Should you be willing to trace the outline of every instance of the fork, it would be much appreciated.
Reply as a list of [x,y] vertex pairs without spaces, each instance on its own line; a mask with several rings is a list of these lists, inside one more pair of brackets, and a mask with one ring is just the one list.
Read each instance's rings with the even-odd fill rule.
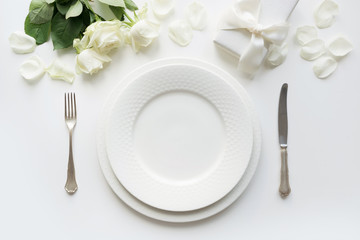
[[77,121],[76,104],[75,93],[65,93],[65,121],[69,131],[69,156],[68,163],[67,176],[67,180],[65,185],[65,189],[67,193],[72,194],[76,192],[78,188],[76,181],[75,175],[75,171],[73,158],[72,145],[72,133]]

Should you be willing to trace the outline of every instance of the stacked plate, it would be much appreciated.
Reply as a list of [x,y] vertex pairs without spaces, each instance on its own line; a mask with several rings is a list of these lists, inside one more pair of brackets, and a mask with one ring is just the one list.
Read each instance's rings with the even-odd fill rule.
[[194,59],[164,59],[147,64],[139,68],[120,81],[107,100],[100,118],[97,133],[97,145],[100,164],[106,179],[113,190],[125,203],[135,210],[151,218],[171,222],[187,222],[199,220],[213,215],[223,210],[236,200],[245,189],[254,174],[260,154],[261,137],[259,124],[255,114],[253,105],[247,93],[237,81],[228,74],[215,66]]

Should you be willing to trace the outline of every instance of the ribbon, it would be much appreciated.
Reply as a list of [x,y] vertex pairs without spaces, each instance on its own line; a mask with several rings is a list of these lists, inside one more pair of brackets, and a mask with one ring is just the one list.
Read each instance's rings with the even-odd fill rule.
[[281,45],[287,37],[289,26],[286,22],[282,22],[274,24],[268,25],[267,26],[259,23],[259,17],[261,8],[261,4],[260,0],[237,0],[234,5],[225,12],[220,22],[220,29],[225,30],[230,30],[243,29],[248,31],[251,35],[250,42],[241,55],[239,61],[238,68],[243,72],[253,77],[254,75],[261,65],[266,53],[265,43],[267,42],[271,44]]

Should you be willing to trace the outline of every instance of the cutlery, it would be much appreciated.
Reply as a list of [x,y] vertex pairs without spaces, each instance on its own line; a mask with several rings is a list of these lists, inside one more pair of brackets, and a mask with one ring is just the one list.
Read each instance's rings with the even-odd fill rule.
[[281,197],[286,198],[290,194],[291,190],[289,182],[288,165],[287,140],[288,132],[288,128],[287,105],[287,98],[288,84],[286,83],[282,85],[280,94],[278,114],[278,124],[279,140],[281,151],[281,178],[279,190]]
[[72,194],[76,192],[78,188],[76,181],[75,175],[75,171],[73,158],[72,145],[72,133],[77,121],[76,104],[75,93],[65,93],[65,121],[69,131],[69,156],[68,163],[67,176],[67,180],[65,186],[65,190],[70,194]]

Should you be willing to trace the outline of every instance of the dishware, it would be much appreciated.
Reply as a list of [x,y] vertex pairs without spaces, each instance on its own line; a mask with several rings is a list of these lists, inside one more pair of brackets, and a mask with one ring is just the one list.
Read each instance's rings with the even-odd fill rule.
[[72,194],[76,192],[78,188],[76,181],[75,175],[75,171],[73,158],[72,143],[72,134],[77,121],[76,102],[75,93],[65,93],[65,121],[69,131],[69,156],[68,163],[67,176],[67,180],[65,186],[65,190],[70,194]]
[[279,140],[281,151],[281,180],[279,190],[281,197],[285,198],[290,194],[291,190],[289,183],[288,164],[287,142],[288,130],[287,104],[287,98],[288,84],[286,83],[282,86],[280,95],[278,115],[278,122]]
[[148,205],[161,209],[171,211],[189,211],[205,207],[217,201],[227,194],[237,183],[245,171],[250,158],[253,141],[253,136],[250,116],[247,107],[238,93],[222,79],[208,71],[187,65],[167,65],[149,71],[130,82],[119,95],[112,108],[109,118],[106,134],[106,143],[108,155],[112,168],[122,185],[134,196]]
[[[258,119],[252,102],[244,89],[233,77],[216,66],[197,60],[185,58],[172,58],[168,59],[164,59],[152,62],[140,67],[129,74],[123,79],[119,83],[109,96],[105,104],[98,123],[97,134],[97,147],[99,162],[106,180],[113,191],[124,203],[134,210],[148,217],[162,221],[171,222],[190,222],[200,220],[216,214],[220,212],[232,204],[243,192],[246,188],[255,172],[259,159],[261,147],[261,132]],[[107,156],[105,140],[105,132],[109,114],[112,106],[117,97],[132,80],[152,69],[171,64],[187,65],[205,69],[222,78],[226,81],[242,96],[244,101],[248,107],[251,118],[254,136],[253,141],[253,146],[250,160],[248,165],[244,174],[235,187],[225,196],[218,201],[206,207],[192,211],[178,212],[166,211],[149,206],[136,198],[123,187],[115,175],[111,167],[109,160]]]

